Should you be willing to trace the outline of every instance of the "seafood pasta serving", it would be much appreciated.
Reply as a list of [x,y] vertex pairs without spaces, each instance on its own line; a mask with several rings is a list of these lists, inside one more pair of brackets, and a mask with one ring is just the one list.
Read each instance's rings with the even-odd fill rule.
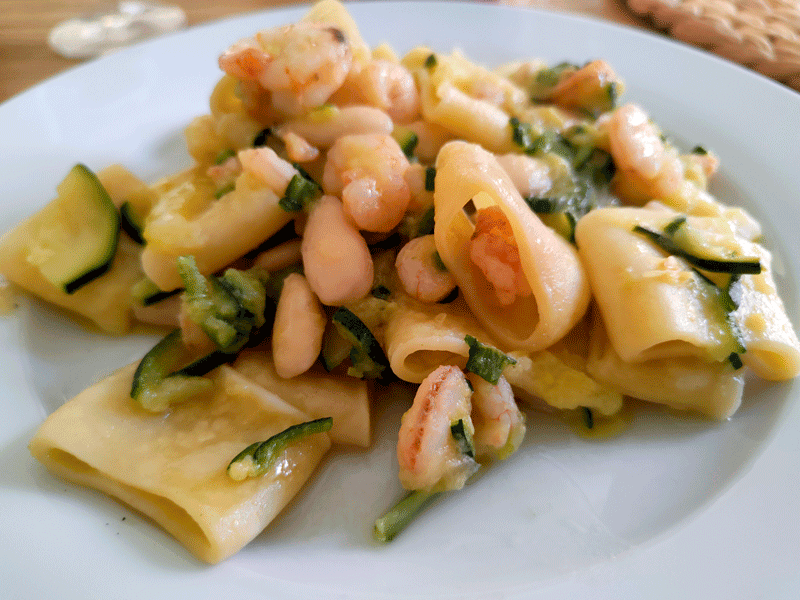
[[256,537],[303,487],[331,446],[369,448],[372,438],[371,412],[376,402],[407,402],[406,395],[376,392],[409,387],[413,398],[395,429],[399,480],[409,493],[374,522],[374,537],[389,542],[436,494],[460,489],[496,461],[511,459],[540,410],[560,414],[587,432],[615,429],[627,405],[645,402],[713,420],[729,419],[740,405],[746,376],[787,381],[800,372],[800,344],[780,298],[759,223],[741,208],[725,205],[707,191],[720,161],[704,147],[678,148],[642,108],[626,99],[623,79],[605,61],[551,65],[530,58],[488,69],[456,51],[446,55],[418,46],[399,57],[390,46],[367,47],[349,13],[335,0],[322,0],[301,20],[234,42],[219,58],[220,78],[210,95],[210,112],[187,124],[185,136],[193,167],[150,184],[117,164],[95,173],[80,163],[67,173],[52,202],[7,233],[0,242],[0,270],[8,281],[115,336],[142,324],[164,328],[161,340],[141,358],[88,388],[48,416],[30,443],[31,453],[56,475],[105,492],[153,519],[203,561],[219,563]]

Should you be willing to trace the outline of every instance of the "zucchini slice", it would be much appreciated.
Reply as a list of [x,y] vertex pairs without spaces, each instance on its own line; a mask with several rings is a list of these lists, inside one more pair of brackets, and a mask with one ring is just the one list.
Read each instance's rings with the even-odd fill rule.
[[230,478],[236,481],[241,481],[247,478],[260,476],[269,470],[281,453],[294,442],[315,434],[331,431],[333,420],[330,416],[294,425],[262,442],[256,442],[248,446],[231,460],[226,470]]
[[651,230],[638,225],[634,227],[633,231],[645,236],[667,253],[681,257],[698,269],[714,273],[723,273],[735,275],[761,273],[762,268],[758,257],[738,256],[726,249],[709,242],[702,232],[688,225],[685,217],[679,217],[666,226],[663,233]]
[[323,337],[323,342],[320,357],[321,362],[324,368],[327,372],[331,372],[349,357],[352,346],[351,341],[346,338],[332,322],[328,322]]
[[52,202],[54,218],[40,231],[40,235],[31,249],[29,260],[51,284],[70,294],[107,272],[110,267],[116,252],[120,227],[119,213],[105,189],[94,173],[82,164],[77,164],[57,187],[58,197]]
[[175,329],[161,340],[143,357],[134,373],[130,395],[135,400],[145,409],[154,412],[160,412],[167,409],[170,404],[181,402],[210,389],[213,385],[211,380],[198,376],[202,370],[194,369],[191,375],[179,371],[188,362],[190,366],[197,363],[196,356],[183,344],[180,329]]
[[340,333],[350,344],[351,348],[349,353],[352,365],[348,370],[348,375],[363,378],[379,378],[389,366],[389,362],[382,348],[368,327],[351,311],[344,307],[339,307],[332,317],[332,321]]
[[119,210],[120,214],[120,225],[122,229],[126,233],[138,244],[145,245],[145,240],[143,236],[144,224],[144,219],[141,215],[137,214],[136,210],[130,202],[126,201],[121,205]]

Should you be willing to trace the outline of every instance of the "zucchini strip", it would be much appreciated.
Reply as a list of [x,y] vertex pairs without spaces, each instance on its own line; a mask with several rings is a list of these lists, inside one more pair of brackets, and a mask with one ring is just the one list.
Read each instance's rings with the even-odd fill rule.
[[380,542],[389,542],[408,526],[414,518],[427,504],[441,493],[424,490],[413,490],[401,500],[384,515],[375,521],[373,532],[374,538]]
[[249,477],[256,477],[262,475],[270,468],[281,453],[294,442],[314,434],[326,432],[331,429],[333,420],[331,417],[327,417],[294,425],[274,435],[265,441],[251,444],[233,458],[227,468],[228,475],[236,481],[241,481]]
[[632,230],[636,233],[642,234],[666,252],[684,259],[698,269],[710,272],[741,275],[746,274],[756,275],[761,273],[762,269],[759,259],[742,259],[708,258],[695,255],[678,245],[672,238],[636,224]]

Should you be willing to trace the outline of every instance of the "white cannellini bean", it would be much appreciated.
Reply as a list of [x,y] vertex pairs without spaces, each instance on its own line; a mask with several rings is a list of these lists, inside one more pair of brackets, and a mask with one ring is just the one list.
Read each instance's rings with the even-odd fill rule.
[[278,303],[273,327],[272,344],[273,358],[277,374],[283,378],[291,378],[307,371],[319,356],[322,344],[322,339],[326,323],[326,317],[322,306],[303,275],[294,272],[285,278]]
[[357,228],[346,216],[341,201],[333,196],[323,196],[312,208],[305,228],[301,249],[305,274],[311,287],[324,305],[338,306],[359,299],[366,295],[372,287],[374,272],[373,262],[366,242]]

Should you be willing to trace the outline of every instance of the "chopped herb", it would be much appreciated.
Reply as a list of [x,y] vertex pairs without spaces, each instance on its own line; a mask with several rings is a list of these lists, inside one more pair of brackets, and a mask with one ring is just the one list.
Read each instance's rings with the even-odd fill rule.
[[493,347],[483,344],[472,336],[466,335],[465,340],[469,347],[469,355],[465,370],[474,373],[493,385],[497,385],[503,370],[506,366],[516,364],[516,360],[505,354]]
[[427,167],[425,173],[425,190],[433,192],[435,189],[435,181],[436,171],[435,167]]
[[232,459],[227,468],[228,476],[237,481],[241,481],[249,477],[255,477],[266,473],[284,450],[293,443],[308,436],[329,431],[332,426],[332,417],[327,417],[294,425],[262,442],[257,442],[250,445]]
[[475,450],[471,432],[467,427],[463,419],[459,419],[459,420],[451,424],[451,435],[456,442],[459,449],[460,453],[468,456],[474,458],[475,454]]
[[704,155],[708,155],[708,151],[703,147],[698,145],[694,147],[691,151],[692,154]]
[[527,152],[532,145],[533,141],[532,135],[532,128],[530,124],[521,121],[516,117],[511,117],[509,121],[509,125],[512,131],[512,140],[525,151]]
[[429,69],[435,68],[438,64],[438,60],[435,54],[431,53],[426,59],[424,63],[424,66]]
[[220,165],[225,162],[230,158],[236,156],[236,152],[232,149],[229,148],[224,150],[219,153],[215,159],[215,164]]
[[734,352],[729,355],[728,359],[731,364],[735,370],[739,370],[743,367],[743,363],[739,354]]

